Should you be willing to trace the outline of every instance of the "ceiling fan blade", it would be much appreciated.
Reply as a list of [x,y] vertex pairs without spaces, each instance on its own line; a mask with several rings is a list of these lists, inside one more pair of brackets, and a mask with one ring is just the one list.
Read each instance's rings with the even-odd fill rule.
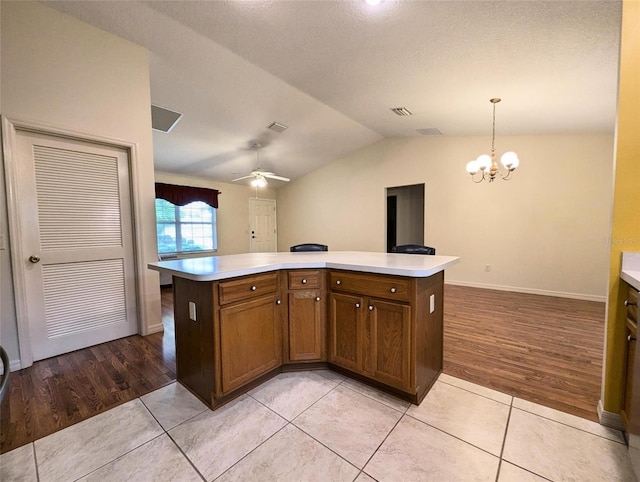
[[232,180],[232,182],[234,182],[250,178],[254,177],[256,177],[252,174],[238,178]]
[[264,173],[263,171],[262,175],[265,177],[272,179],[288,182],[290,181],[290,179],[285,177],[276,175],[272,173]]

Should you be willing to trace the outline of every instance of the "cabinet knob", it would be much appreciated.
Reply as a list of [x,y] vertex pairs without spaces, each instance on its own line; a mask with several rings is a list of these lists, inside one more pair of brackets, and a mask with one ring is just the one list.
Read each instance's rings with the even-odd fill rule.
[[278,305],[282,304],[281,303],[281,300],[277,300],[276,303]]
[[390,289],[391,294],[392,293],[396,293],[396,291],[397,291],[395,287],[394,287]]
[[629,342],[634,341],[637,339],[631,335],[628,335],[627,340]]
[[257,287],[254,285],[252,285],[250,289],[252,290],[250,291],[256,291]]
[[625,300],[624,305],[626,307],[630,306],[634,306],[637,305],[637,302],[632,302],[628,300]]
[[374,308],[373,305],[369,305],[368,309],[370,310],[368,311],[373,311]]
[[301,282],[303,284],[307,284],[307,280],[306,279],[302,279]]
[[336,280],[336,285],[341,285],[341,280]]
[[360,308],[360,303],[355,303],[355,307],[358,308]]
[[315,298],[316,301],[320,301],[321,299],[319,296]]

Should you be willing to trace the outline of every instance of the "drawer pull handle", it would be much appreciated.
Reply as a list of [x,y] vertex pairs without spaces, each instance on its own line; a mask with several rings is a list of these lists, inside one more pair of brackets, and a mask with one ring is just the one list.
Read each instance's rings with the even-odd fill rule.
[[341,280],[336,280],[336,285],[341,285]]
[[392,293],[396,293],[396,291],[397,291],[395,287],[394,287],[390,289],[391,294]]
[[355,307],[358,308],[360,308],[360,303],[355,303]]
[[631,335],[628,335],[627,340],[629,342],[634,341],[637,339]]
[[301,282],[303,284],[307,284],[307,280],[306,279],[302,279]]
[[374,307],[373,305],[369,305],[369,311],[373,311]]
[[256,291],[257,287],[254,285],[252,285],[250,289],[252,290],[250,291]]
[[626,299],[624,303],[625,307],[632,306],[636,306],[637,304],[637,302],[634,302],[627,300]]
[[281,303],[281,300],[277,300],[276,303],[278,305],[282,304]]
[[315,298],[316,301],[320,301],[321,299],[319,296]]

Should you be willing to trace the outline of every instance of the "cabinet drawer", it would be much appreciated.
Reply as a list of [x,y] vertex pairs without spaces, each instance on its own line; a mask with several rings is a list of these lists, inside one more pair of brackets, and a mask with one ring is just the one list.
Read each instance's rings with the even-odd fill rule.
[[329,286],[332,291],[341,291],[373,297],[404,301],[410,301],[410,296],[411,282],[408,278],[380,275],[373,275],[353,272],[331,271],[329,274]]
[[288,272],[288,289],[316,289],[320,287],[320,272],[317,270],[297,270]]
[[627,298],[625,303],[627,312],[626,317],[637,324],[638,318],[638,305],[637,307],[638,299],[638,291],[630,287],[628,290]]
[[219,283],[219,304],[222,305],[269,294],[277,293],[278,289],[278,272],[274,272],[265,274],[236,279]]

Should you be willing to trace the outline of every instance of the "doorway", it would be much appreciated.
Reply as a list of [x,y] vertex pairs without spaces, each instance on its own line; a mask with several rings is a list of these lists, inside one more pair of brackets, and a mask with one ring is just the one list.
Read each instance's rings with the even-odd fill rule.
[[249,202],[250,230],[250,252],[277,252],[276,208],[276,200],[270,199],[250,198]]
[[393,247],[398,245],[411,244],[424,245],[424,217],[425,207],[424,202],[425,184],[412,185],[386,188],[387,223],[386,240],[387,252],[391,252]]

